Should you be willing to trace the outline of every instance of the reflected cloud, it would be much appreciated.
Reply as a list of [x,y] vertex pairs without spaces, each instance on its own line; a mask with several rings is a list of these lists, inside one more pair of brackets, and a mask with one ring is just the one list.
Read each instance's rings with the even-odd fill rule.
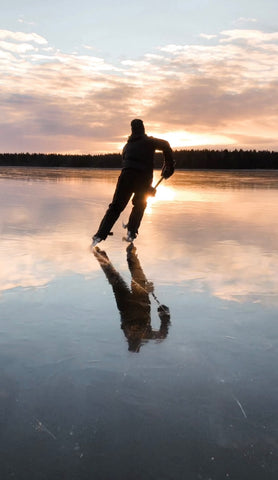
[[[158,187],[157,198],[144,218],[136,244],[140,247],[143,264],[148,265],[149,276],[155,281],[156,286],[165,284],[188,291],[198,291],[226,301],[247,302],[259,302],[265,305],[276,305],[278,282],[278,214],[276,210],[278,178],[276,172],[255,173],[251,172],[176,172],[174,176]],[[105,210],[113,192],[118,171],[20,169],[12,170],[9,178],[8,169],[4,169],[6,175],[0,179],[1,186],[0,219],[1,242],[0,255],[1,266],[0,279],[0,293],[19,287],[25,288],[45,286],[57,277],[79,274],[89,278],[98,274],[98,266],[88,261],[90,238]],[[104,243],[118,261],[122,251],[122,229],[119,221],[113,236]],[[172,274],[169,278],[169,264]]]
[[[0,207],[0,229],[1,235],[0,258],[1,265],[0,282],[0,293],[9,290],[19,287],[37,287],[46,285],[57,276],[73,273],[78,273],[87,276],[92,275],[92,267],[89,263],[87,258],[91,234],[92,223],[99,212],[111,196],[114,185],[108,178],[104,179],[105,172],[92,173],[92,178],[96,176],[98,180],[94,184],[92,196],[92,185],[87,179],[88,174],[84,171],[84,179],[76,177],[76,172],[69,171],[69,177],[65,177],[62,171],[36,169],[14,169],[10,175],[16,179],[0,179],[2,201]],[[9,169],[3,169],[8,176]]]

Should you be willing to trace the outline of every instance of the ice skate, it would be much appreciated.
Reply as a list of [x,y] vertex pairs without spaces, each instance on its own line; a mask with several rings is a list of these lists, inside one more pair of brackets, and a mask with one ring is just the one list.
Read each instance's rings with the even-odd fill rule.
[[103,238],[101,238],[96,235],[95,234],[92,238],[92,247],[94,247],[103,240],[101,239]]

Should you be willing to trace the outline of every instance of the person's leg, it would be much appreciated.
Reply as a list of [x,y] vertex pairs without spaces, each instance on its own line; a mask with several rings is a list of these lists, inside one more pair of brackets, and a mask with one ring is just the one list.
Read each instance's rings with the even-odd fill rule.
[[131,236],[135,238],[137,236],[138,232],[145,209],[147,205],[147,196],[151,183],[151,179],[139,178],[136,185],[135,192],[132,202],[133,206],[128,222],[127,226],[127,230],[130,232]]
[[127,248],[126,250],[127,254],[127,261],[128,265],[132,278],[132,280],[142,288],[145,293],[149,293],[149,290],[146,289],[146,285],[148,287],[150,282],[148,282],[142,268],[136,252],[136,247],[131,243]]
[[130,299],[132,296],[130,291],[126,283],[123,279],[119,273],[114,267],[108,257],[105,251],[101,250],[97,247],[93,252],[101,267],[104,272],[109,283],[112,287],[115,297],[118,308],[120,312],[124,314],[130,307],[131,302]]
[[132,175],[127,171],[123,171],[120,176],[118,180],[114,195],[112,201],[103,218],[101,222],[95,237],[99,237],[100,239],[105,240],[111,229],[131,198],[133,192],[133,188]]

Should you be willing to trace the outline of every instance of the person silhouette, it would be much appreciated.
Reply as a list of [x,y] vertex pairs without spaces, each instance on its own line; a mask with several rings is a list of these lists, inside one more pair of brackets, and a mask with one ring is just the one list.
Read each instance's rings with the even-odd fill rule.
[[[104,272],[109,283],[112,287],[121,319],[121,327],[124,333],[128,343],[128,350],[134,352],[139,352],[142,345],[150,340],[163,341],[167,336],[170,323],[170,313],[168,307],[160,304],[155,295],[153,284],[147,280],[141,266],[137,255],[135,246],[132,242],[127,248],[127,261],[131,276],[131,287],[130,289],[119,273],[114,267],[108,257],[105,251],[99,249],[99,247],[94,247],[93,252],[101,267]],[[151,304],[150,295],[151,293],[159,305],[157,310],[160,318],[160,329],[154,330],[151,325]]]
[[151,186],[153,177],[154,159],[154,154],[156,150],[163,152],[164,161],[161,173],[162,178],[168,179],[174,173],[175,163],[172,150],[169,143],[165,140],[152,137],[145,134],[145,128],[142,119],[135,119],[131,121],[131,133],[125,146],[122,153],[123,167],[117,183],[113,198],[102,220],[96,233],[92,238],[92,245],[93,247],[106,238],[111,233],[111,229],[128,203],[134,193],[132,200],[133,206],[126,226],[127,230],[127,235],[126,239],[131,243],[136,238],[147,203],[147,198],[149,194],[154,195],[155,191]]

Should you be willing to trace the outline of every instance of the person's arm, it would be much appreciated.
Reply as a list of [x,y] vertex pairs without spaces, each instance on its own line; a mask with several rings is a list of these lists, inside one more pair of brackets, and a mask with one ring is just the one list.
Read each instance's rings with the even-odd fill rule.
[[153,138],[155,150],[158,150],[163,152],[164,161],[163,164],[161,175],[166,179],[173,175],[175,167],[175,163],[172,150],[168,141],[160,139],[154,138]]

